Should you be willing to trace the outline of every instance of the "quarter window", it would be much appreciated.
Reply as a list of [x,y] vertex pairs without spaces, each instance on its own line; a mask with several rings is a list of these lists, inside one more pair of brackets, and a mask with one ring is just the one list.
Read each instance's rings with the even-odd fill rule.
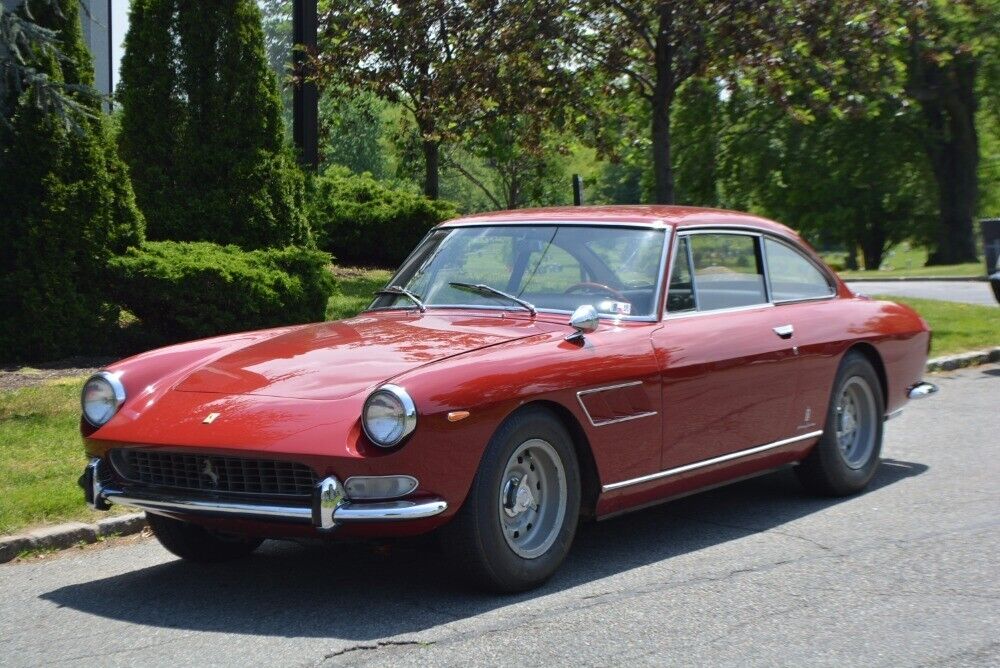
[[834,294],[834,289],[827,278],[816,265],[796,250],[785,244],[768,238],[765,242],[769,278],[774,301],[778,302],[827,297]]
[[756,236],[724,233],[692,234],[689,239],[693,264],[695,296],[698,310],[703,311],[766,304],[767,300],[762,262]]
[[668,290],[667,311],[673,313],[692,311],[696,309],[691,271],[687,237],[680,237],[678,243]]

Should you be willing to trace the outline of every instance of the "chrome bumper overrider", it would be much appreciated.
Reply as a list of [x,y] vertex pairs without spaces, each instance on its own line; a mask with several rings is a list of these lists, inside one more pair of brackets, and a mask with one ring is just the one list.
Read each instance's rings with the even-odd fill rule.
[[111,504],[122,504],[135,506],[151,512],[216,517],[229,517],[252,520],[288,522],[311,525],[319,529],[330,530],[342,524],[364,522],[390,522],[426,518],[440,514],[447,509],[447,503],[441,499],[401,500],[370,502],[354,502],[347,498],[343,485],[336,477],[328,477],[318,483],[313,496],[312,507],[190,498],[177,495],[129,491],[104,486],[101,481],[99,459],[92,459],[88,464],[81,479],[88,505],[97,510],[108,510]]
[[908,397],[911,399],[918,399],[926,397],[938,392],[939,388],[934,384],[926,382],[919,382],[908,389]]

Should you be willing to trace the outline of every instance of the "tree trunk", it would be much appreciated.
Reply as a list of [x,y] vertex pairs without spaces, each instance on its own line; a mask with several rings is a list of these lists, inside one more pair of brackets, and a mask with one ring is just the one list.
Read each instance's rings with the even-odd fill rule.
[[935,247],[928,260],[928,265],[943,264],[952,264],[977,261],[973,224],[976,208],[978,185],[977,177],[978,159],[978,145],[974,123],[974,111],[962,108],[961,115],[949,115],[947,138],[933,137],[928,140],[937,144],[929,153],[933,170],[939,189],[939,211],[940,221]]
[[856,244],[850,241],[847,245],[847,250],[845,258],[845,269],[851,271],[857,271],[859,267],[856,249]]
[[858,240],[861,247],[864,263],[864,267],[866,271],[875,271],[879,269],[882,263],[886,246],[885,241],[885,233],[880,229],[875,229],[867,232]]
[[440,151],[440,142],[436,140],[423,139],[422,144],[425,166],[424,195],[431,199],[438,199],[439,195]]
[[652,142],[654,181],[653,201],[658,204],[673,204],[675,200],[674,180],[672,166],[670,114],[675,90],[673,66],[672,31],[672,10],[668,3],[661,3],[659,10],[659,28],[657,34],[655,57],[656,78],[650,101],[652,109]]
[[928,126],[928,133],[924,143],[938,188],[939,208],[939,223],[934,249],[928,260],[928,265],[952,264],[977,261],[973,224],[978,197],[978,139],[975,124],[976,106],[975,84],[977,64],[973,58],[957,59],[945,66],[927,65],[919,50],[914,50],[910,64],[914,91]]

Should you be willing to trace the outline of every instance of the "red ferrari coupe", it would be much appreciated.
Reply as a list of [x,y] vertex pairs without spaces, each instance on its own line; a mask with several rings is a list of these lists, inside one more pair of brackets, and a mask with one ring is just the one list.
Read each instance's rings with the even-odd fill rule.
[[922,379],[931,334],[925,321],[906,306],[855,296],[793,230],[753,215],[700,208],[618,206],[527,210],[464,217],[434,227],[365,311],[346,320],[234,334],[154,350],[116,363],[87,380],[82,395],[82,430],[89,462],[81,479],[88,503],[101,510],[118,503],[144,508],[156,537],[170,551],[190,561],[219,561],[247,556],[266,538],[404,536],[436,531],[462,571],[495,591],[527,590],[552,575],[569,551],[579,521],[601,519],[734,480],[792,465],[808,490],[842,496],[863,490],[878,468],[884,421],[898,414],[907,400],[936,390]]

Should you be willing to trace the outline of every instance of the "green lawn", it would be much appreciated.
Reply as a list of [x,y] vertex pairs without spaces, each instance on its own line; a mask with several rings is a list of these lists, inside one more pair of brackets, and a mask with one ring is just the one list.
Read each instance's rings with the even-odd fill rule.
[[[925,249],[912,247],[907,243],[903,243],[891,250],[884,260],[880,269],[876,271],[850,271],[842,270],[837,273],[845,280],[859,278],[939,277],[943,276],[956,277],[985,276],[985,265],[981,263],[969,263],[926,267],[927,253]],[[835,268],[844,266],[846,254],[842,253],[822,253],[823,259]]]
[[12,533],[28,525],[69,520],[93,521],[105,515],[90,510],[83,504],[83,493],[76,483],[86,462],[78,427],[80,411],[79,406],[80,390],[84,377],[55,380],[39,386],[0,392],[0,512],[0,535]]
[[877,296],[876,299],[883,299],[909,305],[921,314],[928,322],[933,332],[931,357],[987,348],[1000,345],[1000,308],[935,300],[908,298],[893,296]]
[[328,303],[326,314],[327,320],[333,320],[351,317],[370,304],[374,297],[374,291],[383,288],[392,276],[392,272],[387,270],[346,267],[334,267],[333,272],[336,283],[334,291]]

